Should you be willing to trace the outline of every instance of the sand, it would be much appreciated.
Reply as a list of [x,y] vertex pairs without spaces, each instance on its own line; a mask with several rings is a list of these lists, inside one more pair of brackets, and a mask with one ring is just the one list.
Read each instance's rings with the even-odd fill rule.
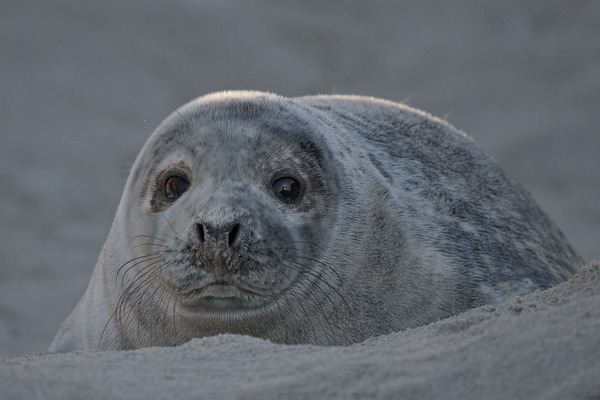
[[[472,312],[410,333],[389,336],[360,346],[331,349],[277,346],[256,339],[226,336],[195,341],[179,349],[156,349],[120,354],[87,354],[17,358],[43,351],[84,290],[111,223],[132,161],[155,126],[179,105],[199,95],[222,89],[257,89],[292,96],[322,93],[361,94],[401,101],[443,117],[475,138],[519,182],[524,184],[588,262],[600,258],[600,161],[600,1],[524,0],[515,5],[489,0],[402,2],[393,0],[361,1],[117,0],[96,1],[86,0],[3,0],[0,15],[0,348],[3,381],[0,400],[9,390],[19,398],[35,397],[35,389],[57,399],[62,391],[78,398],[95,391],[126,398],[128,393],[150,393],[150,397],[191,397],[194,392],[245,397],[270,393],[302,398],[318,392],[322,397],[387,396],[459,398],[462,391],[493,397],[599,397],[594,378],[599,381],[598,344],[588,334],[598,319],[591,306],[598,298],[572,292],[568,301],[554,304],[534,299],[535,309]],[[245,361],[234,368],[238,353]],[[592,309],[589,317],[577,310]],[[154,391],[160,381],[164,391]]]

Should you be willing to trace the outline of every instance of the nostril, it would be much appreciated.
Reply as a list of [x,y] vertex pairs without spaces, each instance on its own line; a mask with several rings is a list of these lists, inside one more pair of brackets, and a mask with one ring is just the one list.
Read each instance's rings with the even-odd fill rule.
[[229,232],[228,241],[229,246],[231,246],[236,240],[238,236],[240,228],[240,224],[235,224]]
[[204,228],[202,224],[197,224],[197,234],[198,238],[201,243],[205,242],[205,233]]

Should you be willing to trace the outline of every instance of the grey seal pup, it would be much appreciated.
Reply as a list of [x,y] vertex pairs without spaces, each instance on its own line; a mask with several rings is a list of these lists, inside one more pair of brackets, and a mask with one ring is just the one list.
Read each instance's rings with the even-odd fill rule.
[[525,190],[505,176],[500,167],[466,135],[426,113],[384,100],[352,96],[320,96],[289,98],[258,92],[222,92],[198,98],[173,113],[153,132],[132,166],[112,227],[85,294],[59,331],[48,350],[57,352],[91,349],[107,350],[179,345],[193,338],[225,333],[254,335],[277,343],[329,345],[348,345],[378,335],[423,325],[483,304],[498,302],[566,280],[583,262],[560,232]]

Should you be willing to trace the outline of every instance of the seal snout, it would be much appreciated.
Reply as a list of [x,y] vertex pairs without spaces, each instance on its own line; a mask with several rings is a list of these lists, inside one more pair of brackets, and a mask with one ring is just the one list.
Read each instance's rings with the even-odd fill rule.
[[214,224],[206,222],[200,222],[195,224],[195,232],[196,236],[195,238],[201,246],[207,244],[212,244],[220,247],[224,246],[231,247],[238,243],[242,234],[243,229],[240,222],[235,221],[233,222]]

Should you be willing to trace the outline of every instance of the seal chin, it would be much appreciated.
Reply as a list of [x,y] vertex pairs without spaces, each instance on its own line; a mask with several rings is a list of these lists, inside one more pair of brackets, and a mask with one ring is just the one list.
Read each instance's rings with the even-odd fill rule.
[[197,289],[192,290],[180,295],[182,305],[189,311],[193,313],[200,313],[214,311],[241,311],[255,309],[265,303],[265,298],[257,293],[227,282],[214,282]]

